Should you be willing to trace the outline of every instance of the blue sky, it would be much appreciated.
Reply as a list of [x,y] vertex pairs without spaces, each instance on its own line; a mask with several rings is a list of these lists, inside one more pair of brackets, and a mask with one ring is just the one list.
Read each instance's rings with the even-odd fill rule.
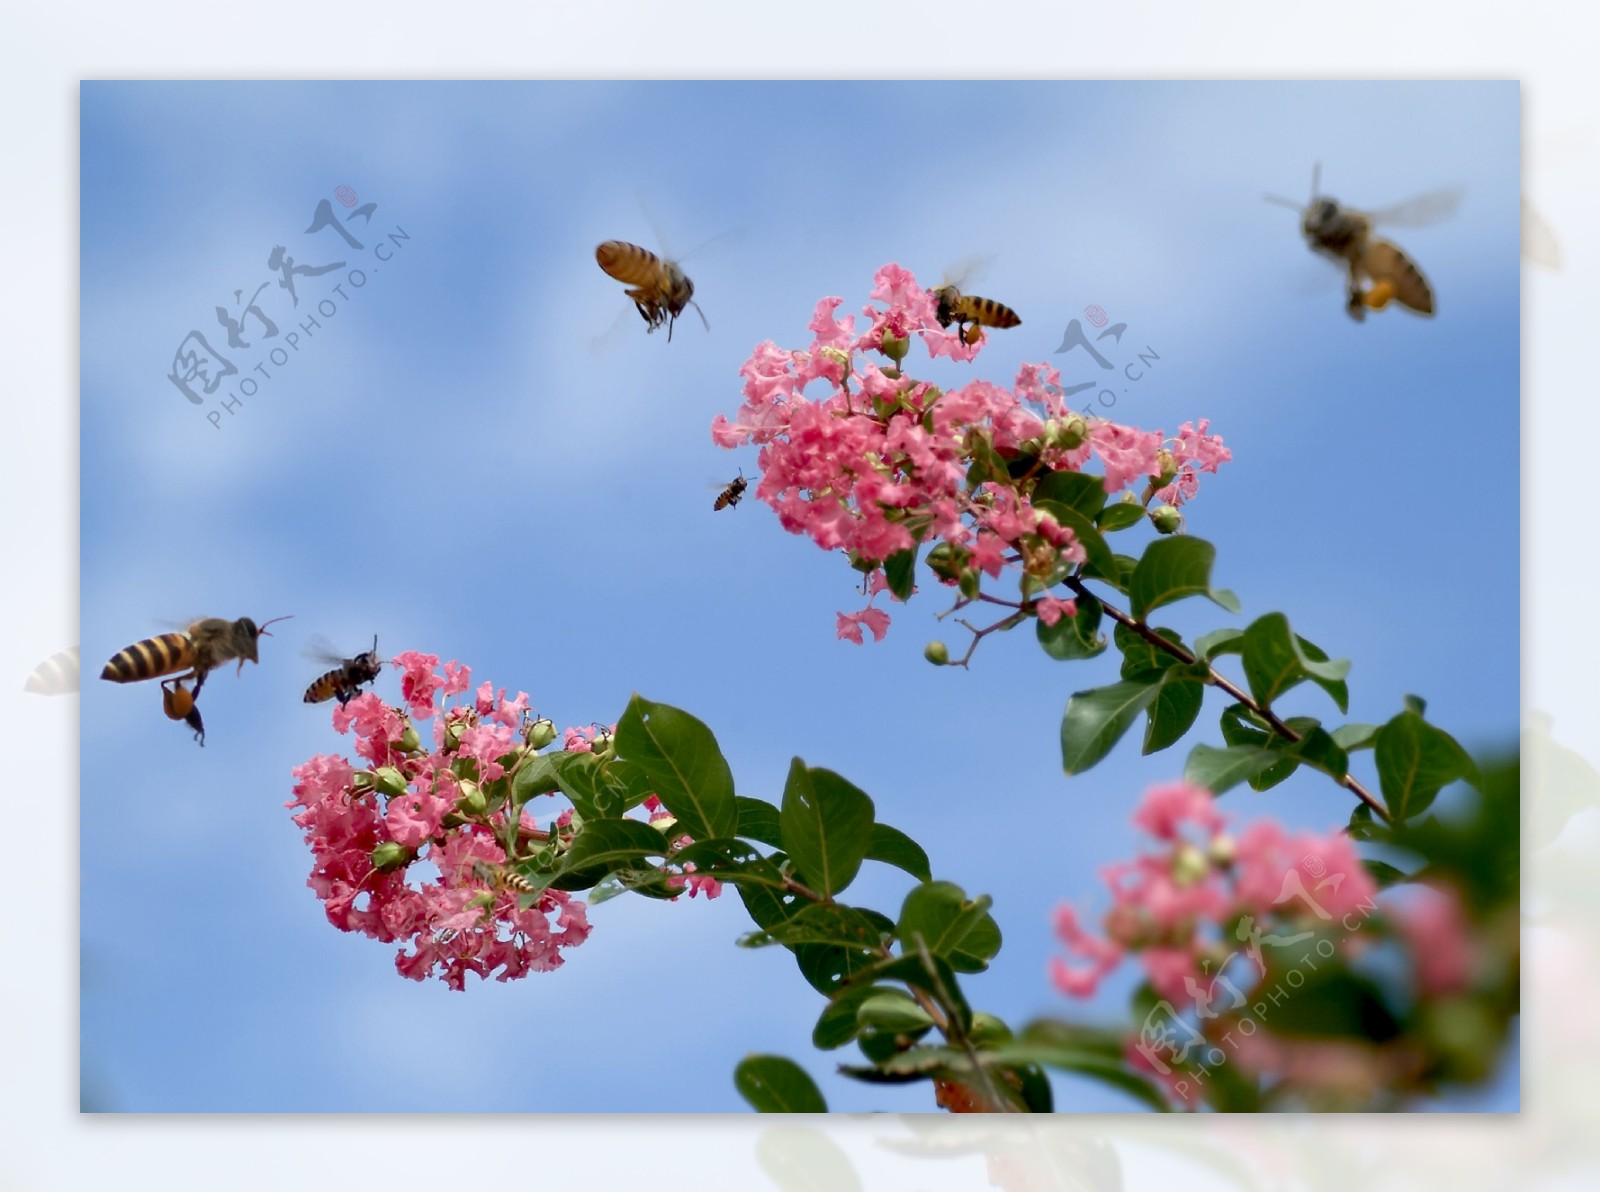
[[[611,901],[593,910],[594,933],[557,973],[454,992],[396,977],[391,947],[335,932],[304,883],[310,859],[284,807],[295,763],[349,744],[298,697],[318,668],[299,657],[307,636],[457,657],[565,725],[616,717],[632,691],[688,708],[716,731],[743,793],[775,798],[792,754],[845,774],[930,851],[936,875],[993,895],[1006,947],[969,996],[1011,1022],[1074,1010],[1046,982],[1052,906],[1098,895],[1097,869],[1135,847],[1127,815],[1144,788],[1178,773],[1186,747],[1141,760],[1131,739],[1085,777],[1063,779],[1056,734],[1067,695],[1113,677],[1116,662],[1051,663],[1024,632],[985,641],[970,672],[930,669],[920,655],[943,605],[932,590],[899,609],[887,640],[864,649],[833,640],[833,612],[860,606],[847,566],[783,531],[759,503],[712,515],[713,485],[755,460],[711,445],[708,422],[739,404],[737,368],[760,339],[797,345],[822,294],[864,302],[874,268],[893,259],[928,278],[975,252],[992,258],[981,287],[1024,317],[980,356],[977,375],[1008,381],[1021,361],[1054,360],[1072,382],[1090,376],[1080,357],[1052,357],[1068,321],[1096,302],[1160,359],[1111,413],[1147,428],[1208,416],[1236,455],[1191,506],[1189,528],[1219,545],[1216,580],[1241,595],[1247,619],[1277,608],[1333,655],[1353,658],[1351,719],[1384,720],[1410,691],[1470,747],[1508,744],[1518,717],[1518,92],[1515,84],[94,84],[82,87],[82,1064],[85,1107],[143,1111],[739,1111],[730,1071],[746,1051],[782,1051],[807,1065],[838,1110],[927,1109],[925,1092],[849,1084],[808,1043],[820,1001],[781,952],[734,949],[747,924],[738,901]],[[275,244],[304,264],[362,257],[368,284],[331,295],[332,277],[300,279],[302,309],[329,298],[338,307],[218,430],[165,379],[175,346],[192,327],[223,346],[211,309],[262,283]],[[1396,232],[1439,294],[1439,317],[1345,319],[1336,273],[1305,250],[1293,214],[1260,201],[1263,190],[1303,197],[1316,159],[1328,194],[1371,207],[1453,183],[1465,198],[1450,222]],[[155,691],[94,680],[102,660],[170,619],[285,615],[255,667],[207,683],[205,750],[157,714]],[[682,253],[729,231],[686,263],[710,323],[648,337],[592,249],[613,236]],[[1299,776],[1268,794],[1229,794],[1228,810],[1322,828],[1343,822],[1349,801],[1327,783]],[[302,229],[341,183],[376,205],[362,252]],[[910,880],[869,866],[851,898],[894,911]],[[1061,1110],[1131,1110],[1121,1095],[1062,1080]],[[1188,634],[1226,616],[1180,605],[1166,621]],[[395,228],[409,236],[375,269],[370,246]],[[262,307],[288,331],[288,301],[269,287]],[[1514,1078],[1488,1108],[1515,1108]],[[1306,695],[1289,712],[1331,712]]]

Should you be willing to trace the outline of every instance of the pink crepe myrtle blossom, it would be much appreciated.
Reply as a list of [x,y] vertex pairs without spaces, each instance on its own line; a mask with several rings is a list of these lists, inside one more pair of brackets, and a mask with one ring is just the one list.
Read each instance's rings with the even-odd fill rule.
[[[1077,472],[1098,457],[1108,494],[1163,473],[1162,432],[1144,431],[1067,410],[1057,368],[1040,362],[1021,365],[1010,388],[978,378],[947,388],[909,376],[909,355],[918,341],[931,358],[974,361],[987,340],[970,343],[938,326],[936,301],[911,272],[892,262],[877,270],[864,318],[838,315],[845,300],[830,296],[817,303],[807,329],[813,337],[805,349],[783,349],[769,339],[757,346],[741,368],[743,403],[731,416],[717,415],[711,426],[713,442],[726,449],[747,445],[759,448],[755,497],[772,508],[785,531],[808,537],[824,550],[844,552],[861,572],[879,574],[887,561],[910,550],[942,544],[959,551],[954,566],[998,580],[1009,569],[1045,578],[1086,560],[1074,532],[1032,501],[1039,478],[1054,472]],[[1193,470],[1212,471],[1230,456],[1202,419],[1198,427],[1185,423],[1170,452],[1180,472],[1170,485],[1186,499],[1194,493]],[[867,630],[880,640],[889,626],[887,613],[838,614],[837,637],[862,644]],[[1036,603],[1033,610],[1058,619],[1071,602]]]
[[1058,989],[1072,997],[1089,997],[1122,956],[1135,955],[1153,989],[1180,1011],[1194,1007],[1197,993],[1212,983],[1211,963],[1218,953],[1229,954],[1236,942],[1227,930],[1243,916],[1251,917],[1260,938],[1284,927],[1332,921],[1375,906],[1376,887],[1347,838],[1339,834],[1289,833],[1274,821],[1257,821],[1234,838],[1225,833],[1225,819],[1209,791],[1183,781],[1151,787],[1133,816],[1133,823],[1153,839],[1159,849],[1107,867],[1102,872],[1112,899],[1099,938],[1082,928],[1075,911],[1057,910],[1056,932],[1067,951],[1090,965],[1053,964],[1051,976]]
[[[433,976],[459,991],[469,974],[505,981],[559,968],[567,950],[583,943],[590,931],[584,902],[565,891],[519,886],[506,852],[510,841],[567,845],[579,830],[571,806],[551,816],[542,830],[530,806],[517,807],[517,824],[508,824],[510,804],[485,801],[482,786],[505,780],[507,768],[535,750],[518,734],[530,705],[526,692],[511,700],[487,682],[472,691],[469,667],[412,650],[396,656],[404,708],[389,707],[376,693],[366,692],[331,711],[336,732],[356,734],[356,753],[367,765],[336,755],[318,755],[293,769],[293,797],[287,804],[313,855],[308,883],[334,927],[398,946],[396,971],[418,982]],[[669,879],[693,895],[720,895],[721,883],[686,866]],[[616,726],[566,730],[563,745],[569,751],[589,751]],[[425,749],[409,717],[432,719],[432,749]]]

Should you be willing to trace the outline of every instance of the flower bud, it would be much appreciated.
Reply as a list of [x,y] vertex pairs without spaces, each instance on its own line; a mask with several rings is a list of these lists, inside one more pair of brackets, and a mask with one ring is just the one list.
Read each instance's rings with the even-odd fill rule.
[[888,357],[898,363],[903,361],[909,350],[910,342],[909,337],[898,336],[886,330],[882,336],[881,351]]
[[487,801],[480,787],[472,780],[460,780],[461,795],[456,802],[456,809],[469,816],[483,816],[487,810]]
[[455,719],[448,719],[445,724],[443,736],[443,749],[447,752],[454,752],[459,748],[461,731],[462,726]]
[[1158,532],[1162,534],[1171,534],[1178,530],[1182,523],[1182,516],[1176,508],[1169,504],[1162,504],[1151,509],[1148,515],[1152,523]]
[[420,750],[420,738],[416,729],[408,723],[400,738],[398,744],[401,751],[407,753],[412,753]]
[[1207,855],[1212,864],[1223,867],[1230,866],[1235,859],[1237,851],[1236,844],[1232,837],[1225,833],[1218,832],[1212,839],[1207,850]]
[[591,747],[594,754],[608,756],[614,754],[614,736],[607,728],[597,726],[591,740]]
[[1190,842],[1185,841],[1180,844],[1172,856],[1171,871],[1174,881],[1181,886],[1193,885],[1203,880],[1210,871],[1210,863],[1204,853],[1196,846]]
[[1157,466],[1159,471],[1151,481],[1155,488],[1163,488],[1172,482],[1177,473],[1177,462],[1172,452],[1166,448],[1160,448],[1157,453]]
[[980,593],[981,579],[980,573],[976,569],[967,568],[962,571],[959,581],[959,590],[963,596],[970,600],[976,599]]
[[880,368],[880,373],[886,378],[893,381],[901,380],[902,374],[899,368],[893,366]]
[[496,900],[495,892],[488,890],[483,890],[472,897],[466,904],[466,908],[492,909]]
[[851,372],[850,354],[842,349],[826,345],[819,350],[819,354],[825,359],[837,365],[846,376]]
[[524,740],[533,750],[538,750],[554,741],[557,735],[557,731],[552,719],[540,717],[527,723],[524,730]]
[[928,643],[924,651],[924,655],[928,662],[938,666],[946,665],[949,661],[949,654],[947,646],[941,641],[935,640]]
[[377,769],[374,773],[378,789],[386,795],[393,796],[403,794],[408,788],[409,784],[404,774],[394,767],[385,766]]
[[941,542],[930,550],[925,561],[932,571],[942,579],[949,580],[958,580],[968,554],[964,549],[950,542]]
[[407,866],[415,855],[413,850],[396,842],[383,842],[373,849],[370,856],[373,867],[380,871],[387,871]]
[[1088,436],[1088,423],[1082,415],[1075,413],[1069,413],[1062,418],[1049,420],[1046,425],[1046,439],[1052,446],[1068,451],[1076,449],[1084,443]]

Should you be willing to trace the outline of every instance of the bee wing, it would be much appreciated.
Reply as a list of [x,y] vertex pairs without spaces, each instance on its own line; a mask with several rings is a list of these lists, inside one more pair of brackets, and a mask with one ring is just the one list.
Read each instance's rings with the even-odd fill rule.
[[1523,257],[1553,270],[1559,270],[1562,265],[1561,249],[1548,224],[1523,196],[1521,204],[1521,252]]
[[639,317],[631,301],[625,299],[623,309],[619,310],[614,320],[607,331],[590,339],[589,346],[591,353],[602,356],[613,354],[621,344],[631,325],[636,325]]
[[1423,227],[1453,215],[1463,195],[1461,187],[1451,187],[1421,194],[1408,200],[1365,213],[1374,225],[1381,224],[1392,227]]
[[968,285],[981,279],[986,273],[993,261],[992,255],[982,254],[971,254],[949,265],[943,272],[943,285],[952,285],[965,293]]
[[326,638],[318,634],[314,634],[309,638],[305,647],[302,651],[302,657],[312,661],[334,665],[342,664],[348,656],[342,653]]

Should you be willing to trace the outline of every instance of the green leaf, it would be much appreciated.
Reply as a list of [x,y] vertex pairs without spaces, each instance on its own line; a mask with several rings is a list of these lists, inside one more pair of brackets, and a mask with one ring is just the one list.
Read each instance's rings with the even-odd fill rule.
[[1441,789],[1455,780],[1474,778],[1477,771],[1468,754],[1450,735],[1425,721],[1419,712],[1408,710],[1394,717],[1379,730],[1375,747],[1375,759],[1385,804],[1396,824],[1412,819],[1430,806]]
[[1139,503],[1118,501],[1106,505],[1095,517],[1097,525],[1105,534],[1128,528],[1141,522],[1145,516],[1145,510]]
[[585,819],[617,819],[630,808],[642,802],[652,791],[651,778],[640,769],[615,759],[605,759],[588,752],[561,755],[556,768],[557,780],[562,791],[572,802],[579,815]]
[[1188,672],[1170,672],[1164,677],[1148,710],[1148,722],[1142,752],[1147,755],[1166,748],[1181,739],[1193,725],[1201,710],[1206,685]]
[[1399,882],[1408,881],[1408,876],[1396,866],[1376,859],[1363,859],[1362,864],[1381,890]]
[[1106,639],[1098,632],[1103,610],[1101,603],[1093,597],[1076,597],[1076,616],[1060,618],[1053,626],[1047,626],[1042,619],[1035,618],[1036,637],[1046,654],[1057,660],[1088,659],[1102,653],[1106,648]]
[[[1163,671],[1182,664],[1178,657],[1160,648],[1127,626],[1119,623],[1114,628],[1114,642],[1123,655],[1120,678],[1131,679],[1151,671]],[[1183,646],[1182,638],[1175,631],[1162,627],[1153,631],[1176,646]]]
[[1350,667],[1350,660],[1330,660],[1326,652],[1306,639],[1297,635],[1296,639],[1301,651],[1309,678],[1326,692],[1335,702],[1341,713],[1348,713],[1348,686],[1345,680]]
[[635,694],[618,724],[615,743],[617,754],[645,771],[661,801],[678,821],[676,828],[696,838],[732,836],[737,830],[738,818],[732,774],[709,728],[689,714],[667,705],[653,703]]
[[560,890],[582,890],[594,885],[608,873],[646,857],[665,857],[670,846],[661,832],[645,823],[629,819],[587,820],[549,885]]
[[949,882],[926,882],[909,892],[902,907],[896,933],[908,954],[915,949],[915,941],[920,938],[931,953],[944,959],[956,972],[982,972],[1001,946],[1001,935],[997,924],[987,912],[993,901],[986,895],[968,901],[961,888]]
[[1353,840],[1361,841],[1384,840],[1389,836],[1388,827],[1377,822],[1371,807],[1364,802],[1356,806],[1349,820],[1348,833]]
[[926,852],[911,838],[899,830],[881,823],[874,823],[868,837],[866,858],[895,866],[924,882],[929,881],[931,877],[930,864]]
[[859,1035],[861,1026],[857,1019],[857,1010],[867,999],[881,992],[894,991],[894,987],[883,987],[864,984],[844,986],[834,994],[822,1012],[813,1030],[813,1044],[820,1049],[829,1050],[840,1047]]
[[879,962],[875,954],[862,950],[827,944],[810,943],[793,946],[793,954],[802,975],[813,988],[826,995],[831,995],[845,984],[872,970]]
[[1201,659],[1210,660],[1224,654],[1235,654],[1243,652],[1244,631],[1231,627],[1225,627],[1197,637],[1194,647],[1194,653]]
[[794,1062],[784,1057],[772,1055],[749,1055],[735,1069],[735,1084],[740,1094],[756,1111],[766,1113],[824,1113],[828,1110],[821,1092],[806,1072]]
[[511,787],[513,802],[519,806],[537,796],[558,790],[560,786],[558,774],[560,762],[565,755],[556,753],[547,755],[535,755],[528,758],[514,774]]
[[1048,501],[1073,510],[1092,519],[1105,505],[1107,496],[1102,478],[1092,474],[1068,471],[1051,471],[1038,478],[1033,489],[1032,504],[1036,505],[1041,501]]
[[768,802],[750,797],[736,796],[734,801],[737,815],[737,836],[757,841],[780,849],[784,847],[781,837],[779,810]]
[[1082,1051],[1022,1041],[1004,1046],[984,1056],[994,1064],[1032,1063],[1093,1078],[1099,1082],[1127,1093],[1151,1109],[1165,1113],[1171,1109],[1166,1099],[1152,1082],[1130,1071],[1120,1056],[1109,1056],[1093,1051]]
[[884,562],[885,577],[890,592],[893,596],[902,601],[909,599],[914,589],[916,561],[918,549],[914,547],[902,550],[888,557]]
[[1218,748],[1198,743],[1191,751],[1185,763],[1184,772],[1185,780],[1219,795],[1233,787],[1258,775],[1282,759],[1276,751],[1254,746],[1234,746]]
[[1107,755],[1137,717],[1155,698],[1160,683],[1152,681],[1127,681],[1074,694],[1069,700],[1062,720],[1061,733],[1063,768],[1068,775],[1081,774]]
[[746,934],[737,943],[742,947],[756,948],[776,944],[791,947],[810,944],[833,945],[844,949],[877,951],[882,948],[882,935],[879,927],[870,916],[858,909],[835,904],[813,904],[803,908],[780,924],[763,930]]
[[1196,595],[1214,597],[1210,587],[1210,575],[1215,556],[1215,547],[1205,540],[1186,535],[1177,535],[1155,540],[1147,546],[1135,569],[1128,587],[1133,616],[1143,622],[1153,610],[1183,598]]
[[1282,693],[1309,678],[1329,693],[1342,712],[1348,709],[1348,689],[1342,678],[1348,673],[1349,664],[1347,660],[1330,661],[1324,652],[1291,632],[1287,618],[1282,613],[1269,613],[1256,620],[1243,633],[1243,664],[1249,686],[1258,704],[1269,708]]
[[790,857],[810,884],[828,899],[845,889],[855,876],[866,855],[875,813],[871,799],[834,772],[819,768],[807,768],[797,757],[792,763],[785,788],[780,816],[783,841]]
[[1332,730],[1330,736],[1338,746],[1348,752],[1360,749],[1371,748],[1375,743],[1380,727],[1372,724],[1352,722]]
[[963,1032],[971,1031],[973,1016],[972,1011],[949,963],[930,951],[925,961],[913,941],[901,940],[906,954],[891,959],[875,961],[861,968],[854,979],[864,983],[898,981],[930,994],[938,1005],[944,1006],[954,1013]]
[[880,989],[869,988],[869,995],[857,1009],[857,1022],[863,1027],[871,1027],[888,1032],[900,1033],[922,1030],[933,1026],[933,1019],[907,994],[894,988]]

